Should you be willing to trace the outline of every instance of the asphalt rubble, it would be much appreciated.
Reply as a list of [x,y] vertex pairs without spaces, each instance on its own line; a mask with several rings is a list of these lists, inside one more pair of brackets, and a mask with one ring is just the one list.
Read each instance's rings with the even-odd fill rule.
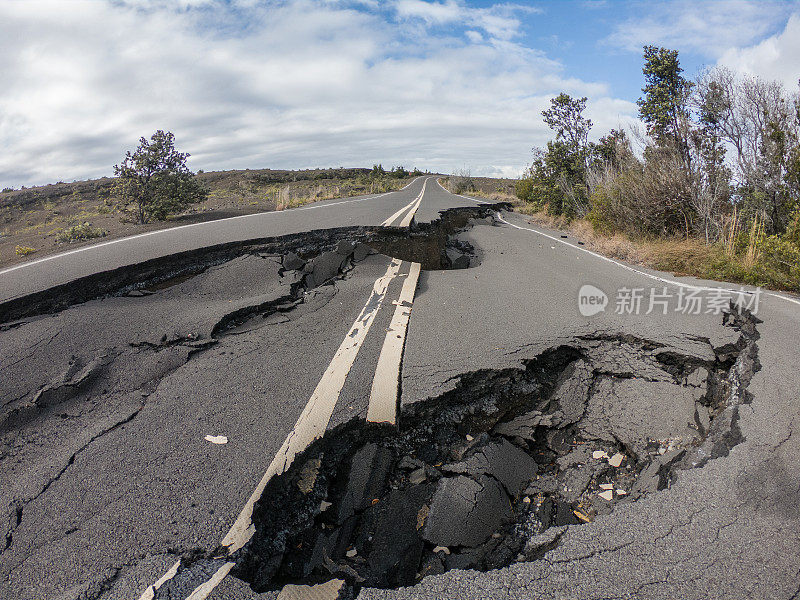
[[[724,454],[743,439],[737,425],[739,407],[750,400],[746,387],[758,368],[756,317],[732,306],[725,316],[726,324],[739,332],[738,342],[717,349],[699,339],[696,350],[683,350],[628,336],[584,336],[525,361],[521,369],[487,370],[464,374],[454,390],[403,409],[397,428],[356,419],[333,429],[298,456],[289,470],[270,481],[254,509],[255,535],[245,547],[228,558],[224,549],[185,558],[173,585],[186,585],[198,573],[231,558],[237,563],[231,574],[249,583],[256,593],[281,589],[287,585],[315,585],[344,580],[340,597],[353,598],[362,587],[398,588],[453,569],[491,570],[517,562],[537,560],[554,547],[567,527],[588,524],[599,516],[611,514],[616,504],[634,501],[648,493],[668,487],[683,469],[698,468]],[[613,409],[633,398],[652,408],[637,421]]]

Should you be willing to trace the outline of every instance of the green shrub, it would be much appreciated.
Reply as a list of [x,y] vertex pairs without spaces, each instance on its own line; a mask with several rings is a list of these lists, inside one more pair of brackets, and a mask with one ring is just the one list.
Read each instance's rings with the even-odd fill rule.
[[56,233],[56,241],[59,243],[69,243],[107,236],[107,232],[101,228],[93,227],[89,222],[62,229]]

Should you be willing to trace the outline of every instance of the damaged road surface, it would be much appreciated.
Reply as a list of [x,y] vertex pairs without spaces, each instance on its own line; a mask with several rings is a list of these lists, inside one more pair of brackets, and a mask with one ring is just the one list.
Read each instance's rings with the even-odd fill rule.
[[[451,259],[470,251],[469,246],[447,238],[472,217],[491,213],[486,211],[455,211],[442,220],[410,230],[383,228],[344,228],[271,239],[197,255],[191,270],[183,256],[159,271],[151,267],[119,273],[120,289],[77,288],[70,293],[37,295],[33,301],[5,304],[5,312],[22,318],[2,323],[0,437],[0,500],[5,525],[0,557],[0,584],[14,598],[53,598],[68,588],[75,597],[100,597],[129,567],[153,561],[152,568],[191,549],[216,545],[245,503],[250,489],[275,455],[346,334],[358,337],[365,333],[363,324],[351,327],[378,280],[386,279],[385,293],[395,300],[414,260],[430,268],[452,268]],[[360,380],[374,371],[383,338],[368,339],[332,421],[339,422],[367,411]],[[395,306],[387,299],[385,311],[370,299],[364,309],[385,333]],[[98,297],[83,302],[92,289]],[[236,490],[218,498],[220,489]]]
[[[94,599],[415,598],[799,598],[797,536],[800,519],[800,443],[794,434],[800,410],[795,350],[800,328],[794,306],[769,297],[755,315],[734,308],[721,315],[579,315],[575,302],[579,286],[590,282],[606,290],[652,285],[650,278],[541,236],[519,217],[446,192],[429,177],[397,200],[374,205],[375,219],[359,224],[343,212],[323,228],[271,232],[198,245],[12,299],[0,306],[0,501],[4,526],[0,543],[0,597],[19,599]],[[394,368],[393,378],[374,384],[379,364]],[[397,228],[416,206],[418,224]],[[380,411],[369,411],[378,388],[384,401]]]
[[[269,482],[254,510],[255,536],[235,557],[234,575],[249,583],[256,592],[282,589],[287,584],[316,585],[342,579],[352,595],[362,587],[395,588],[413,585],[424,578],[455,569],[495,570],[513,563],[537,560],[558,541],[566,526],[587,523],[612,512],[616,504],[633,502],[649,493],[665,489],[681,470],[695,468],[727,453],[742,439],[736,423],[741,403],[748,401],[746,387],[757,367],[755,318],[731,313],[732,325],[741,334],[734,346],[715,349],[708,344],[689,356],[660,343],[623,337],[582,338],[522,362],[525,368],[465,374],[453,391],[412,406],[401,415],[399,429],[354,420],[333,429],[296,459],[291,469]],[[174,580],[157,592],[156,598],[174,598],[173,586],[195,588],[216,558],[213,554],[187,557]],[[645,399],[646,414],[637,420],[629,418],[632,398]]]

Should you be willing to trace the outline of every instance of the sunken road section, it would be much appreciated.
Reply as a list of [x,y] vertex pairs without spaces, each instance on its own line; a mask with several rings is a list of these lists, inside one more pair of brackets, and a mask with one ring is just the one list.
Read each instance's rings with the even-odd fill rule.
[[[290,470],[270,481],[254,510],[255,536],[233,558],[237,562],[232,572],[259,592],[280,589],[287,584],[317,584],[333,580],[341,582],[341,598],[354,598],[362,587],[390,588],[413,585],[425,577],[453,569],[496,569],[515,562],[536,560],[556,544],[568,525],[583,525],[612,512],[617,503],[635,501],[646,493],[666,488],[684,469],[701,468],[707,461],[726,454],[743,439],[737,426],[739,406],[750,401],[746,387],[758,368],[756,317],[731,307],[723,323],[739,332],[737,343],[714,349],[706,339],[690,339],[683,350],[626,335],[580,337],[523,362],[523,368],[478,371],[463,375],[453,391],[404,408],[397,428],[353,420],[330,431],[296,458]],[[179,597],[182,591],[190,591],[229,558],[223,549],[184,556],[176,577],[157,591],[156,598]]]
[[414,223],[408,228],[367,226],[332,228],[282,236],[227,243],[175,254],[87,276],[68,283],[0,303],[0,326],[18,320],[60,311],[73,305],[104,297],[127,295],[131,292],[164,284],[181,277],[189,277],[244,255],[285,255],[291,252],[304,259],[335,250],[340,242],[363,243],[380,253],[403,260],[421,263],[422,269],[429,270],[470,267],[469,257],[464,257],[463,243],[450,239],[451,235],[469,224],[470,219],[481,218],[491,219],[498,210],[511,208],[506,202],[472,207],[453,208],[442,212],[440,218],[429,223]]

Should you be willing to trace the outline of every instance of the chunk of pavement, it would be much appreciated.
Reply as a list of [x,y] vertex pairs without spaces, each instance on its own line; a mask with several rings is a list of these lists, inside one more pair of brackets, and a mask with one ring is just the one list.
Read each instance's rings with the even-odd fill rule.
[[534,459],[525,452],[507,440],[503,439],[499,442],[494,441],[480,447],[464,461],[443,466],[442,470],[446,472],[466,474],[473,476],[486,474],[492,476],[500,482],[510,496],[516,497],[537,474],[538,466]]
[[355,513],[364,510],[372,504],[372,500],[381,496],[388,480],[393,461],[392,452],[386,448],[375,443],[368,443],[357,451],[352,458],[350,468],[347,485],[339,507],[338,523],[341,523]]
[[685,449],[674,449],[662,455],[656,456],[648,466],[640,473],[633,488],[629,492],[632,499],[637,499],[646,494],[664,489],[667,484],[670,468],[680,460],[682,459],[685,453]]
[[299,585],[291,584],[285,585],[277,597],[277,600],[338,600],[341,596],[344,589],[344,580],[337,579],[333,579],[324,583],[313,585]]
[[417,528],[417,514],[434,493],[434,485],[426,484],[393,491],[380,502],[370,507],[363,513],[359,536],[356,541],[356,548],[369,548],[367,560],[369,571],[367,578],[367,585],[382,587],[402,585],[402,582],[414,580],[422,557],[424,543]]
[[462,549],[460,552],[454,552],[444,558],[447,569],[457,569],[464,570],[476,568],[480,568],[485,559],[500,543],[499,539],[491,538],[478,547]]
[[324,252],[305,265],[304,269],[306,273],[306,284],[308,288],[311,288],[319,286],[338,275],[342,266],[347,258],[336,252]]
[[425,463],[415,458],[408,456],[403,456],[399,461],[397,465],[398,468],[404,470],[413,470],[424,467]]
[[564,426],[577,422],[584,414],[594,377],[593,368],[588,362],[579,359],[568,365],[561,374],[557,383],[552,397],[558,404],[560,411],[560,421],[554,424]]
[[469,256],[454,248],[447,248],[446,253],[452,269],[465,269],[470,267],[470,260]]
[[646,455],[650,440],[671,439],[680,439],[688,443],[698,436],[697,431],[689,426],[694,420],[696,408],[695,388],[681,386],[672,382],[627,378],[601,377],[596,381],[584,415],[578,425],[585,437],[592,437],[612,443],[621,443],[639,457]]
[[694,421],[701,435],[705,435],[709,431],[710,425],[710,415],[708,407],[698,403],[696,406]]
[[302,268],[306,263],[306,261],[299,257],[295,252],[289,252],[283,256],[282,263],[283,268],[287,270],[297,270]]
[[486,540],[512,516],[511,504],[501,485],[494,479],[482,474],[477,481],[469,477],[459,476],[440,480],[430,506],[430,512],[423,530],[423,538],[436,545],[476,547]]
[[601,498],[607,501],[612,501],[613,497],[613,490],[606,490],[597,494],[600,498]]
[[529,560],[533,559],[544,550],[551,547],[567,530],[567,526],[559,526],[549,528],[537,535],[533,536],[527,540],[522,553]]
[[445,564],[441,557],[434,554],[427,559],[422,566],[418,575],[418,578],[422,578],[434,575],[439,575],[445,572]]
[[576,502],[587,488],[596,475],[596,468],[592,465],[583,465],[579,467],[577,466],[561,472],[558,477],[560,484],[559,492],[562,497],[569,502]]
[[496,433],[508,437],[513,438],[517,437],[526,440],[534,441],[536,428],[540,426],[551,427],[555,424],[553,419],[558,420],[558,417],[552,414],[544,414],[538,410],[532,410],[507,422],[498,423],[492,430]]
[[421,483],[426,480],[427,476],[426,475],[425,468],[421,467],[413,471],[409,474],[409,481],[412,485],[416,485]]
[[342,240],[337,244],[336,251],[339,254],[343,256],[348,256],[353,253],[356,247],[356,243],[346,240]]
[[683,385],[698,388],[705,388],[708,378],[709,372],[706,368],[701,366],[694,370],[684,378]]
[[353,252],[353,262],[359,262],[363,260],[369,255],[375,253],[373,249],[367,245],[360,242],[355,248]]

